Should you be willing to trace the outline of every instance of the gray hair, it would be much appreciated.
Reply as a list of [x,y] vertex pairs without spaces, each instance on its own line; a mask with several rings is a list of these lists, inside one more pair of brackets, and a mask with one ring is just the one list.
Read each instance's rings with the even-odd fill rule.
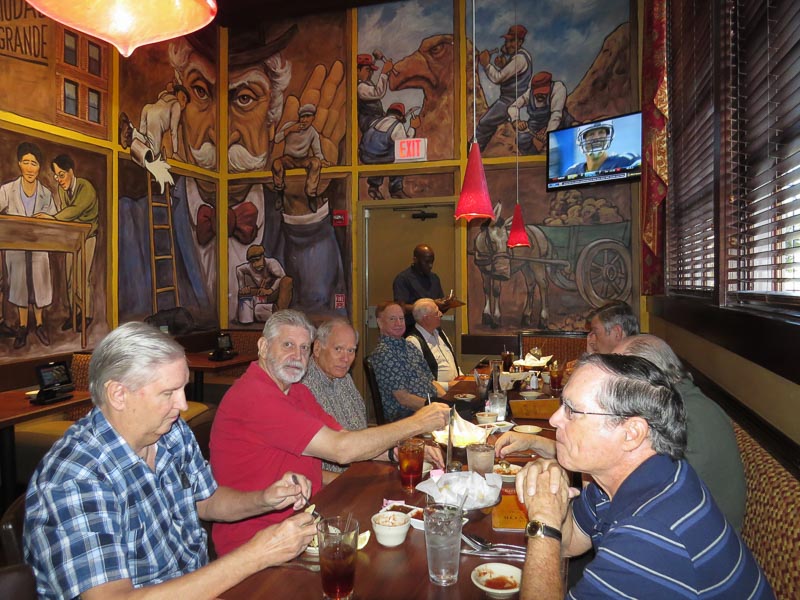
[[359,338],[359,334],[352,326],[350,322],[343,318],[339,317],[334,317],[323,322],[316,330],[316,341],[323,345],[327,345],[328,339],[335,328],[341,326],[349,328],[354,332],[356,340],[356,344],[358,344]]
[[302,312],[290,309],[284,309],[276,312],[266,321],[261,335],[269,342],[276,337],[282,327],[287,326],[304,328],[308,331],[312,344],[315,339],[316,333],[316,329]]
[[[434,300],[429,298],[420,298],[413,304],[412,313],[415,321],[418,322],[423,318],[434,311],[438,310]],[[431,309],[431,304],[433,305],[433,309]]]
[[106,382],[116,381],[135,391],[152,381],[154,368],[185,358],[185,350],[180,344],[153,326],[140,322],[129,322],[118,327],[108,334],[98,345],[92,354],[89,367],[89,389],[94,406],[102,407],[106,400]]
[[646,359],[655,365],[666,375],[668,380],[674,385],[686,378],[690,378],[681,361],[669,345],[664,340],[653,335],[642,334],[633,336],[621,342],[622,348],[619,354],[638,356]]
[[611,329],[616,325],[620,326],[625,336],[637,335],[639,332],[639,322],[630,305],[621,301],[614,301],[606,304],[589,313],[587,317],[587,322],[591,322],[595,316],[598,318],[607,334],[611,334]]
[[655,365],[645,358],[615,354],[593,354],[583,356],[578,362],[577,368],[586,365],[596,366],[608,375],[596,389],[595,398],[602,411],[619,415],[610,419],[618,422],[631,417],[641,417],[648,423],[650,445],[656,453],[667,455],[676,460],[684,457],[687,440],[685,407],[682,397],[664,373]]

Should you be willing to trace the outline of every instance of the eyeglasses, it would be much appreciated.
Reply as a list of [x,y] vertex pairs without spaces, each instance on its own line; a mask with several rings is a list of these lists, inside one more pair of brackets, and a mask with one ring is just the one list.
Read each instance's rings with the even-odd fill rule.
[[63,171],[59,173],[53,173],[53,178],[59,181],[63,180],[67,177],[68,173],[67,171]]
[[572,420],[574,415],[578,414],[581,415],[592,415],[596,416],[617,417],[623,417],[625,416],[614,413],[604,413],[598,412],[580,411],[575,409],[561,397],[560,402],[561,409],[563,408],[565,415],[568,420]]

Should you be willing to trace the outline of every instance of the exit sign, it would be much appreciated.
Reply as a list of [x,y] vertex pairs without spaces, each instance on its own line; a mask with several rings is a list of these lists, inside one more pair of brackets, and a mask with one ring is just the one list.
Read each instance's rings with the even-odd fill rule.
[[395,162],[406,162],[423,161],[427,160],[427,138],[408,138],[410,139],[395,140]]

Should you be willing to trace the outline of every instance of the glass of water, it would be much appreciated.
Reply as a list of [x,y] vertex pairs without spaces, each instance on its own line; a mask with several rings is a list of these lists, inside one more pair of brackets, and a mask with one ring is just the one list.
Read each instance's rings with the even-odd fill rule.
[[424,507],[424,521],[425,537],[429,574],[430,580],[435,584],[442,586],[454,585],[458,578],[460,553],[462,520],[462,513],[458,506],[448,504],[434,503]]
[[502,421],[506,418],[507,398],[505,392],[492,392],[489,393],[486,405],[486,411],[489,412],[496,413],[498,421]]

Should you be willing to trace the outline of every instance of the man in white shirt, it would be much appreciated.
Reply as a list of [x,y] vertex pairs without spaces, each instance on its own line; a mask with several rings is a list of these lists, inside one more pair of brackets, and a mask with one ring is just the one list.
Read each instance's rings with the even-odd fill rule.
[[462,374],[457,364],[455,353],[451,343],[440,327],[442,314],[433,299],[427,298],[421,298],[414,303],[412,311],[416,324],[414,328],[408,333],[407,342],[421,352],[436,380],[446,391],[451,383],[457,376]]

